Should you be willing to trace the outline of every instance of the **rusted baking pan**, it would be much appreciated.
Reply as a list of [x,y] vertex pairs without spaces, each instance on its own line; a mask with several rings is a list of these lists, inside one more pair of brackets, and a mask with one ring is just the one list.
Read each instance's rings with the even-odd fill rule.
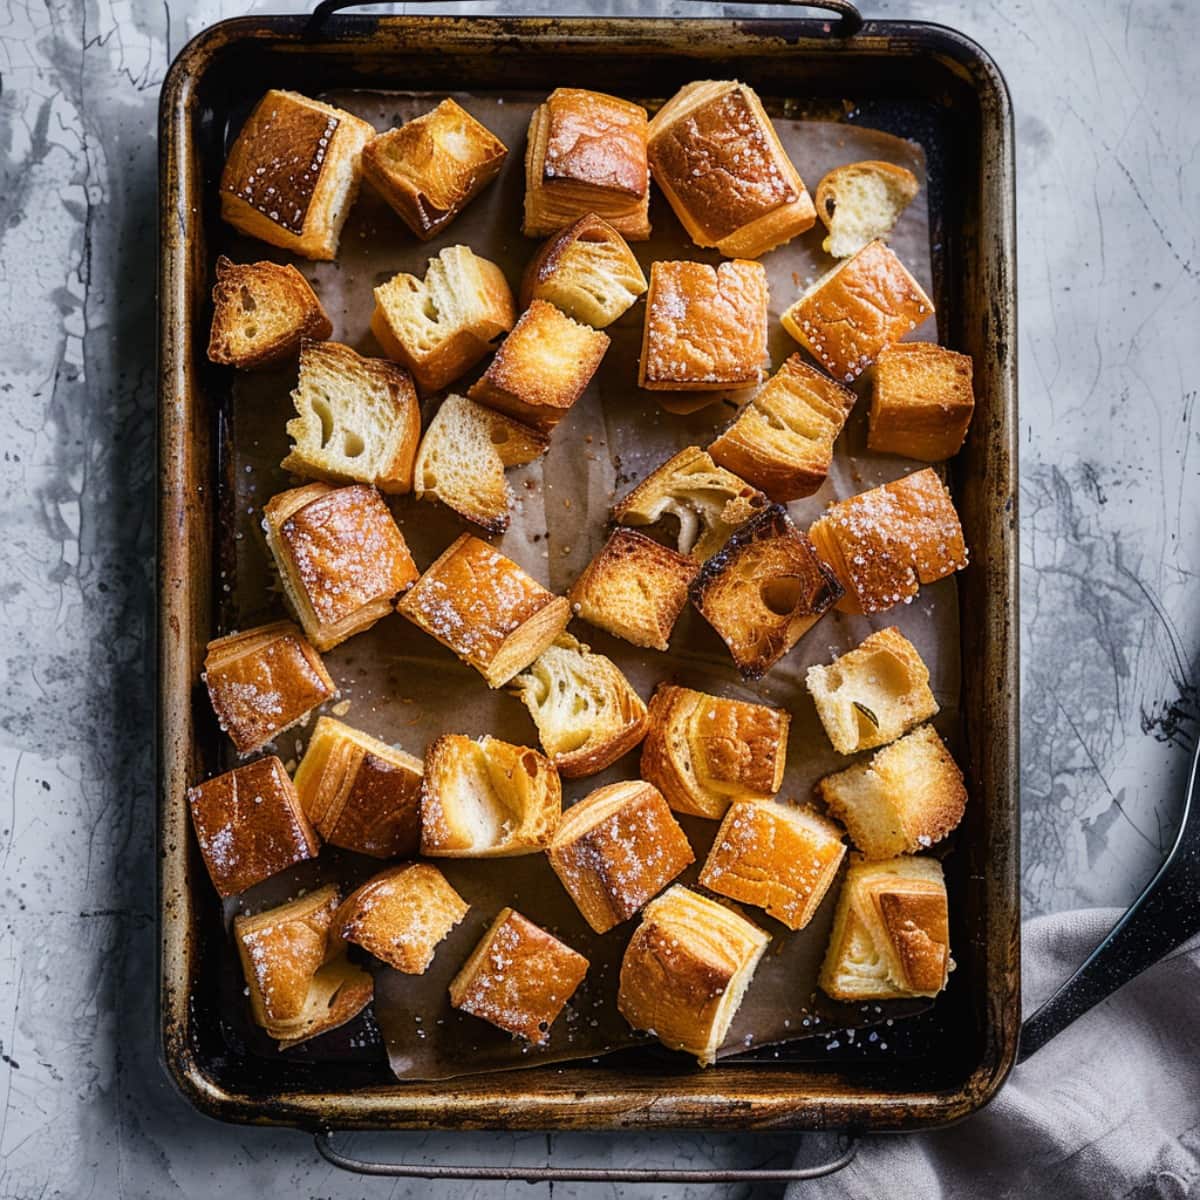
[[[297,17],[253,17],[220,23],[189,43],[170,69],[161,104],[160,278],[159,749],[163,1046],[167,1068],[197,1108],[224,1120],[349,1128],[918,1128],[958,1119],[982,1105],[1000,1086],[1017,1050],[1019,1002],[1015,271],[1011,116],[1003,80],[981,49],[951,30],[924,24],[870,21],[850,37],[837,22],[802,20],[483,19],[337,16],[315,32]],[[798,1042],[733,1057],[703,1072],[641,1047],[578,1063],[398,1084],[369,1028],[332,1055],[254,1054],[230,1013],[223,914],[194,847],[185,801],[186,787],[221,767],[223,748],[198,683],[206,643],[217,631],[236,548],[228,507],[228,470],[235,449],[230,380],[205,360],[212,264],[221,235],[216,189],[228,137],[267,87],[316,94],[359,89],[413,93],[544,93],[564,84],[659,101],[691,79],[736,77],[753,85],[772,111],[881,130],[919,143],[927,165],[932,277],[941,343],[974,358],[977,406],[971,438],[948,470],[973,562],[957,578],[962,670],[960,755],[972,800],[947,866],[956,970],[938,1003],[873,1040]]]

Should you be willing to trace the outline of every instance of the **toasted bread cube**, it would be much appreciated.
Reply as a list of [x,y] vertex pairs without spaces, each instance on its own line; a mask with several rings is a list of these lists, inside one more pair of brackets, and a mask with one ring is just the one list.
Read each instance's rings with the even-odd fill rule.
[[649,235],[649,172],[646,149],[647,115],[645,108],[613,96],[575,88],[557,88],[534,112],[529,126],[525,165],[526,186],[523,231],[526,236],[545,237],[589,212],[597,214],[630,240],[645,240]]
[[816,789],[831,815],[843,823],[863,857],[874,860],[916,853],[943,839],[962,821],[967,798],[962,773],[932,725],[924,725],[875,753],[869,763],[858,764],[820,780]]
[[639,367],[639,386],[650,390],[709,391],[748,387],[760,383],[767,354],[768,288],[765,269],[757,262],[735,260],[713,265],[688,261],[657,261],[652,264]]
[[380,494],[370,486],[354,485],[336,489],[320,482],[275,495],[264,508],[263,526],[283,590],[310,641],[322,652],[366,629],[391,611],[393,598],[417,579],[418,572],[402,535]]
[[528,708],[545,751],[563,778],[576,778],[596,774],[639,744],[648,725],[646,705],[613,662],[564,632],[508,685]]
[[690,588],[692,603],[725,642],[741,674],[746,679],[759,679],[836,603],[842,592],[834,573],[822,562],[808,538],[795,527],[782,506],[772,505],[735,532],[722,550],[706,561]]
[[537,751],[487,736],[475,740],[463,735],[443,735],[427,746],[422,791],[422,854],[433,857],[506,857],[534,853],[548,844],[562,812],[560,779],[552,763]]
[[305,720],[315,707],[338,693],[319,655],[292,622],[280,621],[216,639],[207,645],[203,677],[217,720],[243,757],[260,750],[287,729]]
[[472,399],[547,433],[553,430],[586,389],[611,342],[607,335],[577,322],[546,301],[535,299],[517,321],[485,372],[467,393]]
[[414,490],[419,499],[436,499],[491,533],[503,533],[509,526],[512,493],[504,474],[507,467],[529,463],[549,449],[548,437],[496,411],[484,407],[464,397],[452,394],[441,404],[422,440],[415,467]]
[[651,784],[632,779],[599,788],[566,810],[547,851],[552,868],[592,929],[601,934],[630,918],[695,860],[686,835],[673,816],[663,795]]
[[330,717],[319,718],[293,780],[306,815],[325,842],[378,858],[401,858],[415,856],[420,844],[420,798],[423,769],[421,760]]
[[717,466],[706,452],[694,446],[683,449],[654,471],[612,509],[614,522],[632,526],[652,525],[669,516],[678,520],[677,550],[700,561],[705,560],[722,547],[735,530],[747,521],[766,504],[766,497],[735,474]]
[[791,355],[742,409],[729,427],[710,444],[708,450],[714,461],[763,491],[773,502],[784,503],[811,495],[824,483],[832,461],[834,444],[856,402],[855,393],[803,362],[800,354]]
[[420,409],[409,373],[387,360],[365,358],[342,344],[306,342],[301,352],[299,381],[291,396],[298,416],[287,423],[286,431],[293,444],[281,467],[303,477],[333,484],[366,483],[388,494],[407,493],[412,487],[414,462],[420,437]]
[[875,367],[868,442],[869,449],[934,462],[956,455],[965,438],[974,410],[973,359],[930,343],[914,342],[894,345],[881,352]]
[[815,665],[809,668],[805,679],[821,721],[835,749],[844,755],[885,745],[938,712],[938,705],[929,686],[929,672],[914,645],[893,626],[871,633],[862,643],[827,666]]
[[568,595],[572,611],[593,625],[638,646],[667,651],[671,632],[688,599],[688,588],[701,564],[639,533],[622,527],[615,530],[573,585]]
[[362,150],[362,172],[417,237],[427,241],[442,231],[499,172],[507,155],[507,148],[494,134],[449,97],[428,112],[371,139]]
[[321,340],[330,337],[333,327],[306,278],[293,266],[263,261],[251,264],[235,264],[222,254],[216,261],[216,283],[212,292],[214,311],[207,354],[211,361],[245,370],[268,366],[298,353],[305,339]]
[[686,85],[656,113],[649,126],[649,159],[653,176],[690,237],[700,247],[715,247],[730,257],[755,258],[812,227],[816,216],[811,199],[754,90],[738,81],[696,81]]
[[223,899],[237,894],[296,863],[317,856],[320,842],[304,814],[292,782],[279,758],[270,755],[239,767],[188,789],[187,798],[199,847],[214,886]]
[[403,364],[411,372],[421,392],[428,393],[441,390],[469,370],[492,349],[497,338],[512,328],[515,318],[513,299],[505,276],[497,265],[476,255],[465,245],[445,247],[429,261],[424,279],[401,272],[374,289],[375,306],[370,329],[387,356]]
[[288,1049],[342,1025],[357,1015],[373,997],[373,978],[368,972],[347,960],[345,942],[328,938],[338,900],[337,885],[328,885],[288,903],[253,915],[241,915],[234,917],[234,934],[255,1022],[280,1043],[280,1049]]
[[585,977],[590,963],[586,958],[508,906],[501,910],[449,987],[451,1006],[473,1015],[534,1044],[543,1044],[549,1040],[549,1030]]
[[638,261],[620,233],[596,214],[589,212],[548,239],[527,266],[522,281],[520,299],[523,307],[528,307],[535,298],[552,303],[573,319],[599,329],[605,328],[626,312],[647,289],[647,283]]
[[617,1008],[633,1028],[653,1033],[663,1045],[694,1055],[702,1067],[714,1062],[760,959],[770,940],[765,932],[729,908],[678,884],[647,905],[622,961]]
[[887,238],[901,214],[919,192],[919,184],[912,172],[903,167],[882,161],[862,161],[841,166],[828,172],[819,183],[816,194],[816,211],[829,232],[822,245],[825,252],[836,258],[851,256],[874,240]]
[[837,608],[851,613],[880,613],[918,594],[920,584],[932,583],[968,566],[969,557],[959,519],[947,489],[932,469],[926,469],[831,505],[809,531],[813,544],[844,590]]
[[350,894],[336,910],[331,934],[357,945],[392,968],[406,974],[423,975],[431,963],[438,945],[463,918],[470,907],[434,865],[421,862],[406,862],[389,868],[374,876]]
[[840,828],[809,808],[774,801],[738,800],[729,807],[699,878],[699,883],[710,890],[737,901],[758,906],[794,931],[808,925],[833,881],[846,852]]
[[936,859],[906,856],[878,862],[865,862],[860,855],[852,854],[837,906],[830,941],[819,977],[820,988],[836,1000],[863,1002],[937,995],[945,986],[949,972],[955,968],[949,949],[948,901],[941,864]]
[[481,673],[490,688],[500,688],[541,654],[565,628],[572,614],[569,601],[548,591],[510,559],[473,535],[464,534],[448,547],[397,605],[398,611]]
[[230,150],[220,181],[221,216],[241,232],[311,259],[330,260],[336,257],[341,229],[359,189],[362,149],[375,134],[373,126],[345,111],[291,91],[273,89],[267,92],[247,119]]
[[784,710],[755,703],[719,697],[688,688],[663,683],[656,690],[649,707],[649,728],[643,747],[640,773],[659,788],[674,811],[720,820],[734,799],[769,799],[780,790],[785,769],[790,715]]

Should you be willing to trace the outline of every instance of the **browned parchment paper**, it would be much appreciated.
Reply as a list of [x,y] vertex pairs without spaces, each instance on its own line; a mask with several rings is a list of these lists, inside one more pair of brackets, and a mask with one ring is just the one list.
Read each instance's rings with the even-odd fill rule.
[[[645,1040],[630,1032],[615,1006],[620,960],[637,918],[602,937],[590,930],[540,854],[523,858],[439,863],[472,907],[465,921],[443,942],[427,975],[414,978],[377,966],[375,1016],[399,1079],[426,1079],[589,1056]],[[517,497],[511,528],[496,544],[540,580],[562,593],[602,544],[611,502],[681,447],[707,443],[735,411],[726,400],[686,417],[668,414],[635,385],[644,306],[641,302],[608,330],[613,343],[591,388],[558,428],[546,459],[508,475]],[[640,650],[575,620],[571,631],[615,660],[644,698],[665,678],[712,692],[785,706],[794,715],[782,799],[807,800],[815,779],[847,763],[830,748],[802,682],[806,668],[850,649],[873,629],[896,623],[915,644],[930,667],[943,733],[954,736],[959,681],[956,588],[950,579],[924,589],[915,602],[873,619],[831,613],[757,685],[743,684],[716,634],[689,608],[676,626],[670,654]],[[419,274],[441,246],[462,243],[502,266],[515,290],[536,242],[520,235],[525,129],[538,95],[455,96],[505,142],[511,153],[500,178],[435,241],[421,245],[377,196],[365,188],[344,230],[338,262],[321,265],[294,260],[318,290],[339,339],[368,354],[380,353],[369,331],[373,287],[400,270]],[[505,692],[489,692],[479,675],[397,615],[324,656],[342,694],[333,709],[343,720],[418,754],[439,732],[488,733],[518,743],[537,745],[535,730],[521,702]],[[589,976],[554,1028],[548,1047],[532,1049],[448,1005],[447,985],[499,908],[510,904],[589,957]],[[282,613],[259,527],[262,504],[292,482],[280,471],[295,365],[237,378],[228,458],[235,509],[223,559],[229,627],[241,628]],[[730,1033],[726,1051],[804,1036],[822,1028],[867,1024],[898,1013],[894,1006],[836,1006],[813,995],[836,896],[836,884],[809,928],[793,934],[755,908],[744,911],[774,935]],[[907,166],[925,180],[920,147],[881,133],[832,122],[777,118],[779,133],[811,192],[827,170],[846,162],[875,157]],[[831,477],[817,495],[789,506],[804,529],[830,501],[906,474],[919,463],[866,453],[866,403],[860,403],[840,441]],[[777,320],[801,287],[832,265],[820,249],[824,226],[764,256],[771,292],[771,366],[797,349]],[[267,882],[229,908],[254,911],[333,878],[349,890],[383,865],[327,847],[320,859]],[[419,566],[426,567],[465,526],[452,512],[403,496],[391,504]],[[653,240],[633,246],[647,272],[654,259],[686,258],[717,262],[720,256],[694,246],[657,192],[652,204]],[[327,96],[384,129],[429,109],[440,97],[358,92]],[[923,190],[901,218],[890,243],[927,290],[931,290],[928,215]],[[332,1034],[292,1053],[323,1057],[356,1055],[372,1037],[371,1024],[347,1035]],[[269,1042],[248,1025],[235,962],[225,986],[232,1023],[253,1048],[272,1054]],[[637,751],[598,776],[564,784],[566,804],[602,784],[638,774]],[[222,249],[239,261],[290,257],[225,231]],[[718,824],[683,817],[699,861],[682,879],[693,881]],[[278,750],[284,761],[299,760],[307,733],[302,729],[285,733]],[[913,336],[936,338],[932,319]],[[428,420],[440,397],[423,405]],[[482,366],[456,389],[465,391]]]

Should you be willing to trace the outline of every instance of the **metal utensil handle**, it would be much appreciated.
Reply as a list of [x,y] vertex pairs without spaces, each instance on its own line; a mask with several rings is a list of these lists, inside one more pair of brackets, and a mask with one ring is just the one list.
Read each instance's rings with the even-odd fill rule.
[[[865,21],[852,0],[726,0],[727,3],[780,5],[789,8],[815,8],[836,14],[841,19],[835,24],[828,26],[828,32],[838,37],[847,38],[859,32]],[[345,9],[364,4],[369,5],[390,2],[390,0],[321,0],[313,12],[305,28],[305,35],[311,37],[320,31],[331,16]],[[437,0],[417,0],[426,4]]]
[[341,1153],[333,1147],[334,1130],[326,1129],[314,1133],[315,1148],[328,1162],[342,1169],[363,1175],[443,1180],[449,1179],[518,1182],[690,1183],[704,1184],[748,1182],[804,1181],[832,1174],[848,1165],[857,1153],[858,1139],[853,1135],[842,1135],[844,1149],[836,1158],[813,1167],[725,1169],[623,1168],[561,1167],[549,1166],[527,1167],[505,1166],[497,1167],[436,1164],[415,1164],[366,1160]]

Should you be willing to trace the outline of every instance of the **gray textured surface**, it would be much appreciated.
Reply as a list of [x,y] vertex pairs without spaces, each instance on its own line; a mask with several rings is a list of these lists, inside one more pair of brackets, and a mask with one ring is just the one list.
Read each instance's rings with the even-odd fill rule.
[[[155,103],[165,68],[188,36],[223,15],[304,5],[0,0],[0,406],[5,434],[0,473],[4,534],[0,590],[0,857],[4,878],[0,997],[0,1197],[69,1196],[237,1197],[286,1190],[299,1197],[497,1194],[500,1189],[354,1182],[315,1162],[307,1139],[296,1133],[223,1128],[194,1116],[162,1078],[155,1051],[151,658],[153,513]],[[1127,901],[1152,870],[1170,836],[1198,698],[1187,684],[1200,668],[1200,416],[1198,412],[1200,263],[1194,198],[1200,189],[1200,76],[1194,47],[1200,16],[1191,2],[920,2],[863,4],[870,16],[916,16],[956,26],[986,45],[1008,76],[1017,112],[1020,229],[1024,900],[1028,913]],[[786,1160],[791,1139],[518,1137],[389,1137],[385,1150],[477,1161],[583,1160],[674,1165]],[[582,12],[582,3],[523,7]],[[607,1192],[558,1186],[556,1196]],[[546,1194],[513,1184],[513,1196]]]

